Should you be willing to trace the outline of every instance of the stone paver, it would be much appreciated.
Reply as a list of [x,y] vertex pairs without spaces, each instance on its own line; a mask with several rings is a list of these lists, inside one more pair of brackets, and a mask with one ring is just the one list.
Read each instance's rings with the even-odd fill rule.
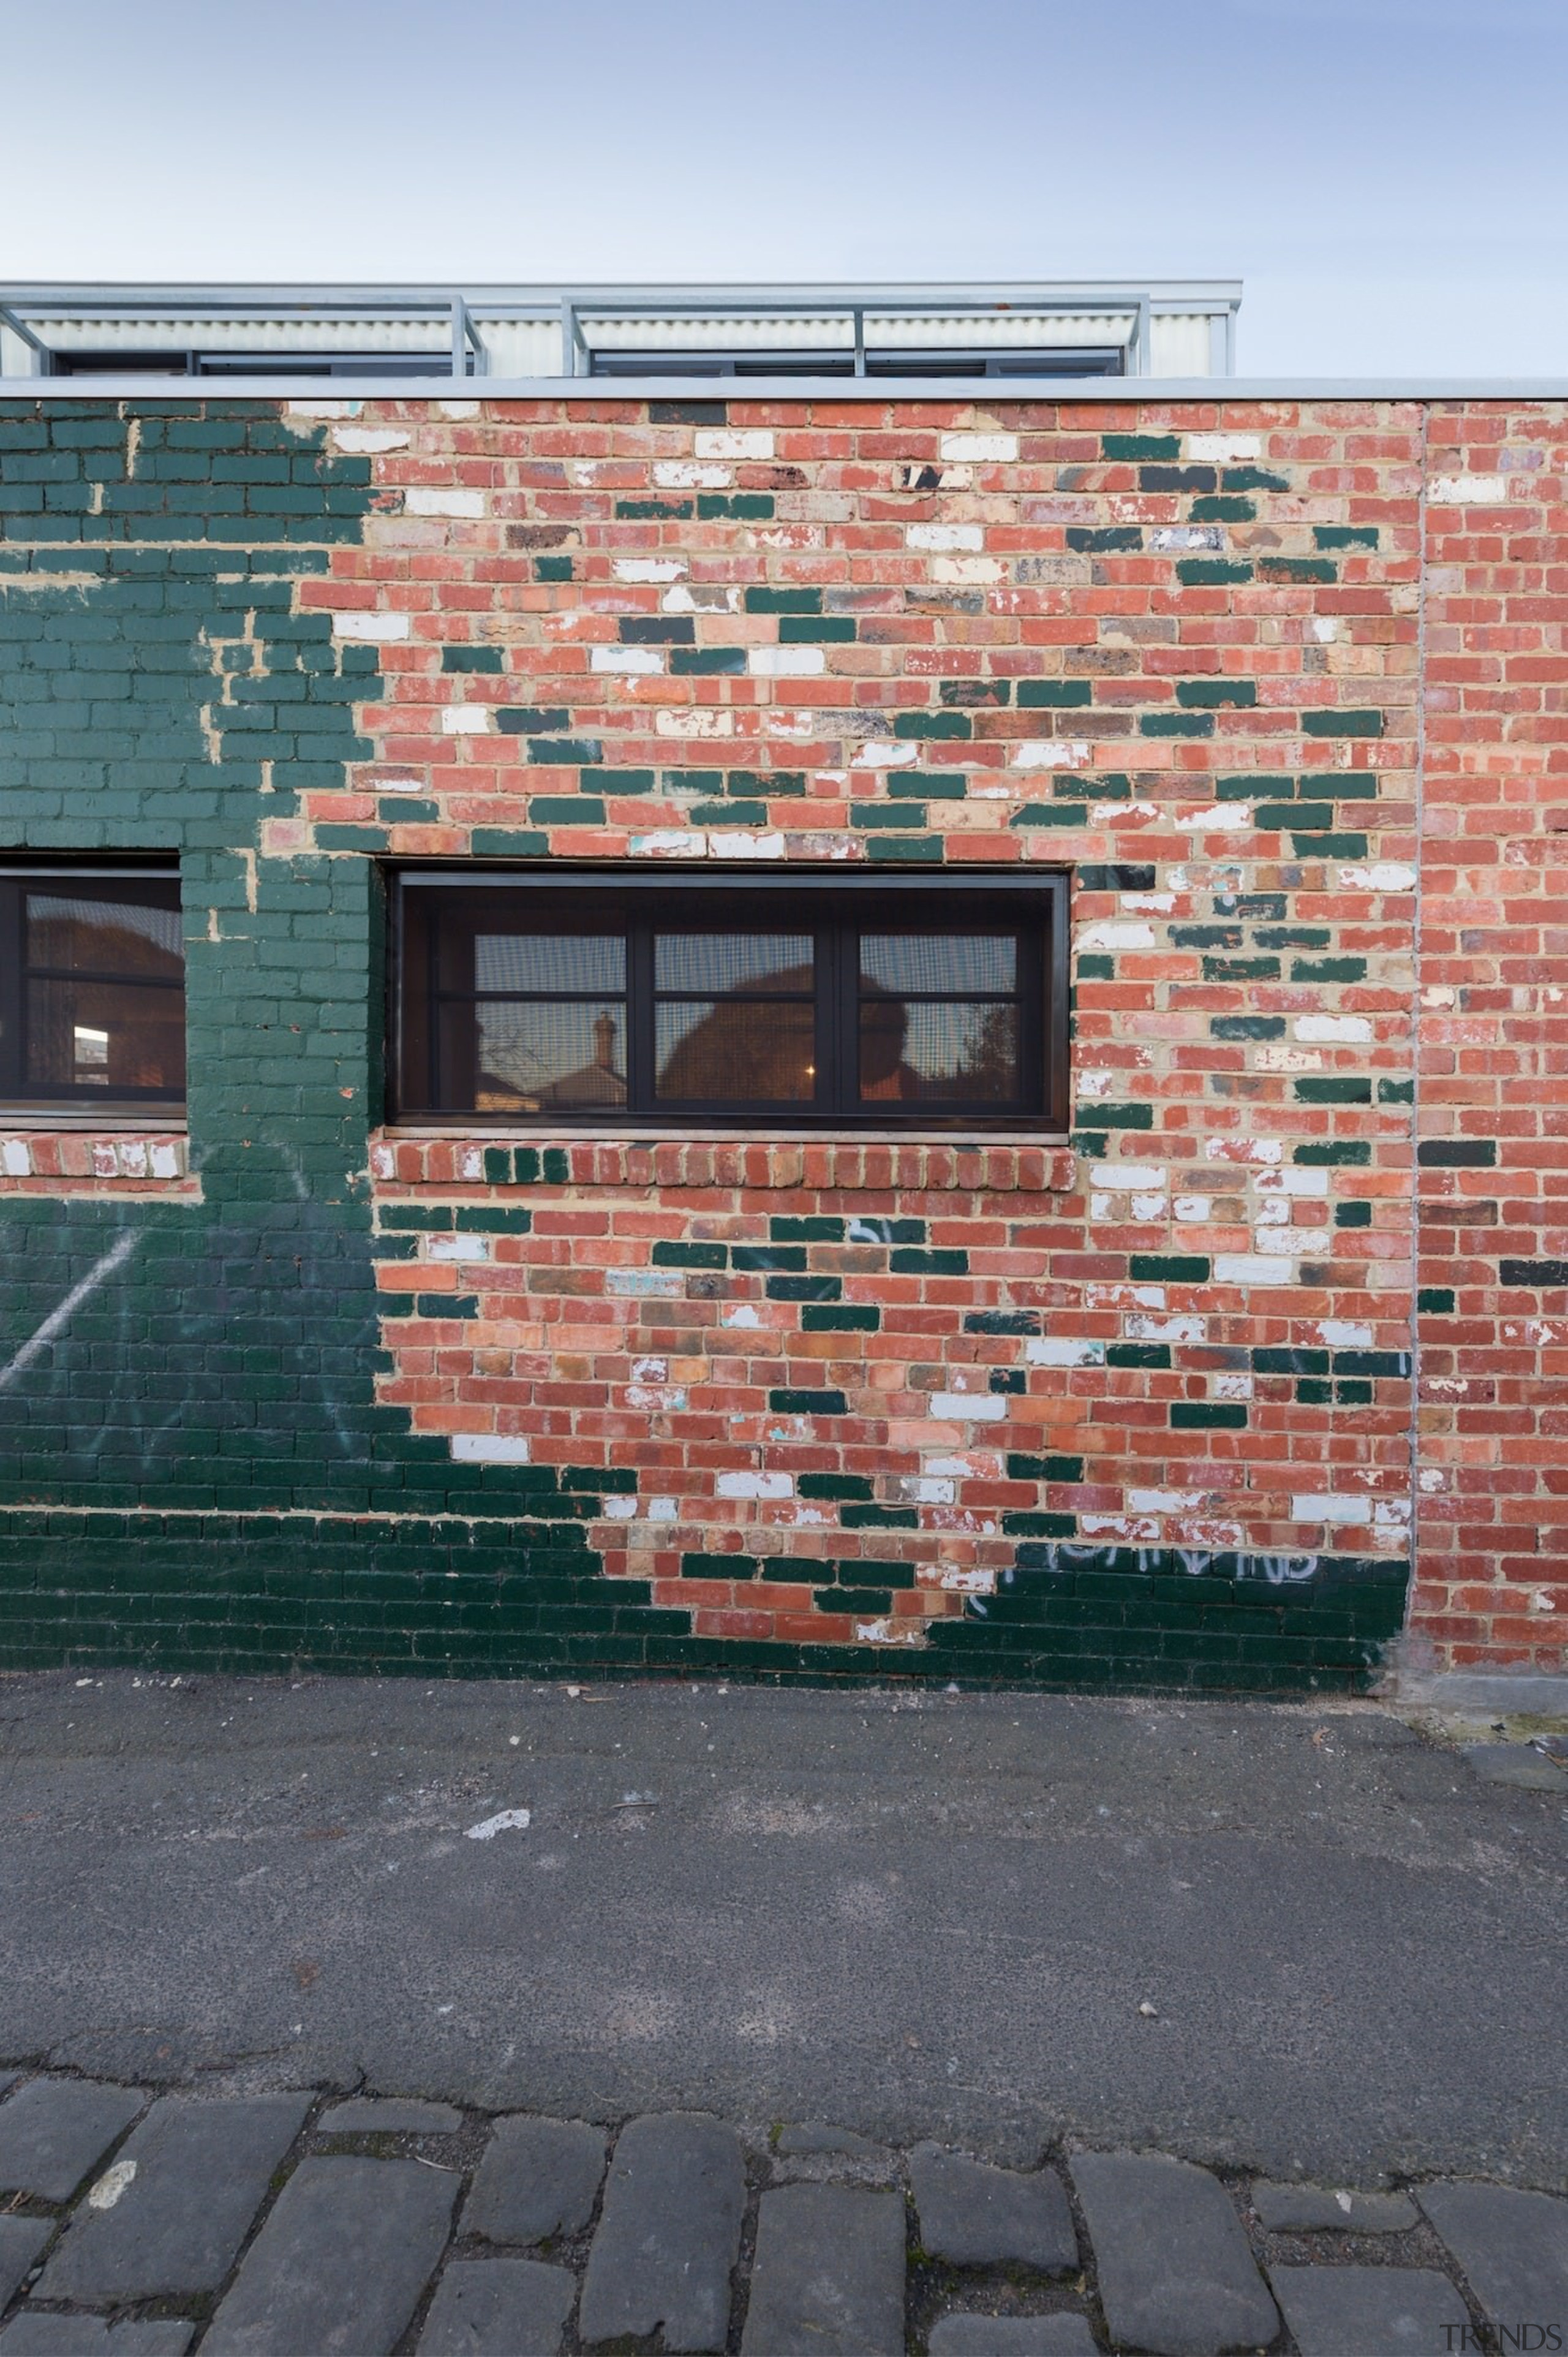
[[1419,2189],[1418,2199],[1439,2236],[1457,2260],[1482,2308],[1498,2329],[1517,2331],[1523,2326],[1556,2327],[1568,2349],[1568,2199],[1472,2181],[1436,2182]]
[[518,2115],[498,2121],[463,2214],[462,2232],[496,2243],[526,2245],[553,2235],[576,2233],[588,2223],[605,2171],[607,2139],[602,2131],[585,2124]]
[[929,2357],[1099,2357],[1090,2328],[1083,2316],[1065,2313],[1044,2317],[998,2318],[955,2312],[940,2319],[933,2327],[929,2341]]
[[576,2278],[566,2269],[525,2260],[454,2261],[445,2271],[418,2343],[418,2357],[557,2357],[565,2323],[576,2297]]
[[1047,2271],[1060,2271],[1077,2266],[1077,2238],[1064,2186],[1054,2169],[1026,2174],[1005,2170],[927,2144],[917,2147],[910,2158],[910,2178],[923,2247],[933,2255],[964,2266],[1017,2262]]
[[906,2240],[904,2198],[894,2190],[811,2184],[777,2188],[761,2195],[750,2292],[741,2345],[742,2357],[903,2357]]
[[1470,2319],[1463,2301],[1447,2278],[1432,2270],[1398,2266],[1281,2266],[1271,2270],[1271,2280],[1301,2357],[1458,2357]]
[[669,2351],[713,2351],[725,2345],[746,2194],[743,2154],[735,2131],[705,2114],[673,2114],[632,2120],[618,2142],[585,2277],[578,2330],[585,2342],[651,2332],[661,2325]]
[[455,2173],[430,2169],[416,2161],[313,2157],[303,2160],[281,2192],[203,2341],[203,2357],[384,2357],[408,2326],[417,2302],[446,2246],[459,2179]]
[[1275,2308],[1252,2260],[1238,2215],[1223,2187],[1203,2169],[1161,2157],[1109,2153],[1074,2155],[1070,2169],[1087,2220],[1098,2269],[1101,2301],[1112,2339],[1160,2357],[1213,2357],[1219,2351],[1265,2346],[1279,2330]]
[[355,2097],[333,2106],[318,2124],[321,2132],[328,2135],[450,2135],[461,2129],[464,2118],[460,2111],[447,2104],[392,2098]]
[[1357,2233],[1389,2233],[1408,2230],[1420,2222],[1415,2204],[1404,2194],[1336,2189],[1305,2184],[1258,2182],[1251,2187],[1250,2200],[1264,2229],[1271,2232],[1298,2233],[1334,2230]]
[[15,2293],[48,2242],[53,2228],[53,2221],[18,2216],[0,2217],[0,2314]]
[[22,2086],[0,2105],[0,2190],[25,2192],[50,2201],[64,2201],[139,2112],[145,2099],[139,2091],[95,2083],[41,2077]]
[[195,2338],[196,2325],[180,2319],[125,2320],[112,2326],[94,2317],[22,2312],[0,2334],[0,2357],[184,2357]]
[[37,2298],[102,2305],[163,2297],[177,2298],[215,2292],[225,2279],[267,2191],[270,2180],[298,2134],[309,2107],[309,2096],[283,2094],[235,2101],[205,2102],[174,2097],[158,2103],[125,2142],[108,2178],[89,2190],[37,2287]]

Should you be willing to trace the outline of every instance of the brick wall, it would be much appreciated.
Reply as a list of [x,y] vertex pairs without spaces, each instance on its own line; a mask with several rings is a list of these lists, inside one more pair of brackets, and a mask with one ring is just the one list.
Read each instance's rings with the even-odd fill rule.
[[[16,726],[0,773],[5,845],[177,849],[186,882],[192,1077],[188,1172],[176,1139],[4,1135],[0,1638],[8,1657],[660,1670],[702,1663],[751,1674],[962,1676],[1281,1689],[1363,1680],[1406,1621],[1412,1496],[1422,1519],[1410,1627],[1434,1663],[1561,1666],[1568,1593],[1553,1521],[1552,1330],[1568,1240],[1552,1227],[1552,779],[1563,770],[1563,414],[1401,402],[1133,404],[173,402],[6,404],[0,621]],[[381,1122],[381,858],[1069,867],[1074,879],[1074,1131],[1060,1146],[394,1135]],[[1423,1400],[1410,1383],[1418,1137]]]

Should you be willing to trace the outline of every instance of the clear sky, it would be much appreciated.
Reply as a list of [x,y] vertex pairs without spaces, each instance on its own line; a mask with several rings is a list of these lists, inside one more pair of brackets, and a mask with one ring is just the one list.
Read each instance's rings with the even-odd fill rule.
[[1243,373],[1568,375],[1568,0],[0,0],[6,192],[0,269],[8,279],[681,279],[1240,276],[1246,283],[1238,360]]

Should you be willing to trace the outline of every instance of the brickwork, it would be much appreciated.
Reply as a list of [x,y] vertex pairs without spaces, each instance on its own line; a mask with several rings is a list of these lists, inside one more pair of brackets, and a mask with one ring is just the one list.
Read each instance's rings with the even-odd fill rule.
[[[8,405],[0,620],[18,723],[0,780],[7,846],[179,850],[188,913],[191,1177],[166,1139],[5,1134],[10,1432],[7,1614],[18,1654],[607,1666],[1282,1687],[1364,1678],[1404,1620],[1413,1480],[1424,1522],[1412,1623],[1440,1662],[1561,1663],[1565,1597],[1551,1521],[1552,1121],[1550,787],[1562,760],[1563,628],[1550,541],[1562,511],[1565,419],[1391,402],[1133,405],[432,400]],[[446,857],[1071,871],[1075,1031],[1071,1139],[987,1145],[398,1135],[381,1121],[381,859]],[[1427,1229],[1419,1458],[1411,1383],[1416,1127]],[[1514,1181],[1493,1226],[1441,1227],[1443,1209],[1499,1193],[1488,1149]],[[38,1329],[83,1284],[70,1326],[27,1357]],[[51,1569],[73,1515],[96,1539]]]
[[1564,969],[1568,809],[1568,417],[1558,408],[1437,404],[1430,416],[1426,513],[1426,768],[1421,930],[1420,1302],[1422,1382],[1418,1480],[1421,1567],[1411,1622],[1438,1660],[1469,1669],[1505,1660],[1561,1671],[1568,1611],[1568,1472],[1563,1449],[1568,1242],[1568,972]]

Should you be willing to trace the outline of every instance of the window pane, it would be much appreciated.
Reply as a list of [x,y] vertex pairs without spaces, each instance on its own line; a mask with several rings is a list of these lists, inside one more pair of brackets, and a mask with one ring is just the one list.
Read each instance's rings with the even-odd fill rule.
[[27,988],[26,1082],[29,1087],[46,1089],[101,1088],[108,1094],[125,1090],[149,1090],[171,1096],[182,1095],[185,1084],[183,995],[165,988],[124,982],[32,982]]
[[808,1103],[815,1094],[814,1009],[811,1001],[757,1001],[739,996],[730,999],[658,1006],[656,1020],[657,1094],[666,1102],[754,1103]]
[[1016,938],[1008,935],[909,934],[861,935],[861,983],[896,992],[956,996],[972,993],[1011,994],[1016,985]]
[[183,974],[181,920],[177,907],[151,907],[82,895],[29,892],[27,896],[27,963],[28,966],[180,980]]
[[472,1103],[477,1111],[534,1113],[575,1109],[587,1112],[626,1103],[625,1005],[586,1001],[446,1006],[442,1010],[442,1065],[448,1097],[466,1100],[467,1087],[458,1076],[471,1069]]
[[474,987],[480,992],[549,992],[607,995],[624,992],[626,954],[623,936],[485,932],[476,935],[474,946]]
[[865,1103],[945,1099],[1004,1104],[1018,1099],[1017,1011],[1013,1004],[906,1002],[888,996],[862,998],[860,1017],[860,1096]]
[[809,993],[812,987],[813,942],[810,934],[776,935],[707,933],[659,934],[656,942],[655,976],[658,990],[712,995],[733,990]]

